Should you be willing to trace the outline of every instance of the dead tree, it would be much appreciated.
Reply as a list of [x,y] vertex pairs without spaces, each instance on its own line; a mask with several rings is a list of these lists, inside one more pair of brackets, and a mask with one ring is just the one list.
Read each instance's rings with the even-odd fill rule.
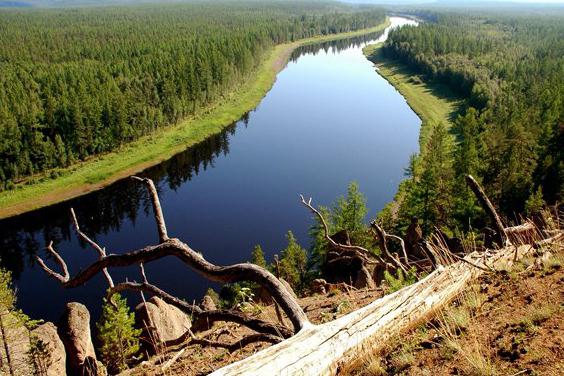
[[[329,375],[342,374],[358,365],[364,355],[372,353],[383,347],[390,338],[413,327],[431,316],[464,290],[469,283],[483,273],[493,271],[530,253],[533,249],[564,238],[562,230],[552,238],[530,244],[503,247],[494,252],[489,250],[473,252],[462,257],[446,250],[436,249],[430,243],[426,243],[431,253],[436,254],[435,258],[443,263],[426,277],[416,283],[377,300],[332,322],[308,328],[280,344],[274,345],[247,358],[215,371],[212,375],[222,376],[233,375],[277,374],[284,375]],[[311,206],[311,200],[306,202],[302,196],[302,202],[320,218],[326,230],[326,237],[329,242],[327,226],[319,212]],[[364,254],[364,247],[337,245],[348,251]],[[488,204],[490,215],[499,218],[495,209],[480,188],[482,196]],[[500,233],[504,237],[507,230],[498,222]],[[437,236],[438,241],[444,244],[444,240]],[[507,238],[503,237],[503,242],[507,242]]]
[[350,262],[357,261],[360,265],[359,272],[362,278],[368,281],[367,287],[375,287],[374,279],[369,269],[369,266],[374,266],[379,269],[386,268],[395,268],[394,265],[386,261],[381,257],[375,254],[369,250],[360,246],[342,243],[335,240],[335,237],[330,235],[329,228],[327,223],[321,212],[312,205],[312,197],[307,200],[300,194],[302,204],[307,208],[318,218],[321,223],[325,240],[329,243],[331,249],[328,253],[328,256],[332,256],[330,262],[334,263],[343,262]]
[[466,175],[466,181],[468,185],[473,192],[480,203],[482,207],[490,218],[492,222],[495,227],[497,242],[500,247],[503,247],[511,244],[506,233],[506,231],[502,221],[495,208],[487,196],[483,189],[475,179],[470,175]]
[[389,251],[387,241],[388,238],[392,238],[398,240],[402,249],[405,264],[406,266],[409,262],[405,248],[405,244],[402,238],[394,235],[387,234],[383,228],[375,221],[372,221],[370,224],[372,231],[376,238],[379,244],[381,251],[386,255],[387,259],[393,263],[404,272],[407,273],[407,269],[402,263],[397,255],[398,254],[394,255]]
[[[219,266],[211,263],[187,244],[178,239],[169,237],[167,231],[164,217],[155,185],[151,179],[133,177],[146,185],[151,200],[159,238],[158,244],[119,254],[106,254],[105,250],[81,231],[75,213],[71,209],[71,216],[74,227],[79,237],[94,248],[98,254],[98,260],[88,266],[72,277],[64,260],[54,248],[51,242],[47,248],[55,263],[59,265],[61,272],[54,271],[38,255],[36,260],[47,274],[58,281],[66,288],[75,288],[81,286],[99,273],[103,273],[109,285],[108,300],[116,293],[127,290],[148,293],[158,296],[166,302],[177,307],[193,317],[194,322],[205,322],[209,324],[220,321],[238,323],[259,333],[244,341],[238,345],[259,341],[276,342],[274,337],[287,338],[311,325],[306,315],[296,300],[281,282],[267,270],[251,263],[245,263],[226,266]],[[214,282],[229,283],[244,281],[251,281],[264,287],[288,317],[293,326],[293,331],[285,327],[248,316],[239,311],[219,309],[213,310],[205,310],[195,305],[190,304],[162,290],[158,287],[148,282],[144,271],[142,272],[143,282],[127,281],[115,284],[110,275],[108,269],[136,265],[144,265],[167,256],[173,256],[206,278]],[[231,348],[229,344],[223,345]]]

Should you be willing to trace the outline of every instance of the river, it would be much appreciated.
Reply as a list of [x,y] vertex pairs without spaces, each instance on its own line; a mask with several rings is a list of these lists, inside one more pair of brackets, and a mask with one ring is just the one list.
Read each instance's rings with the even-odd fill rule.
[[[309,246],[308,228],[313,224],[312,216],[299,202],[299,193],[313,197],[313,204],[329,206],[340,195],[344,195],[350,181],[356,181],[367,198],[371,218],[393,198],[411,154],[418,151],[419,119],[399,93],[384,79],[377,74],[372,64],[361,54],[364,45],[386,39],[388,29],[382,34],[304,47],[296,50],[286,68],[280,72],[273,87],[256,108],[224,131],[161,164],[142,172],[157,184],[170,236],[180,238],[214,263],[227,264],[249,260],[254,245],[260,244],[269,260],[286,245],[286,232],[290,229],[305,248]],[[12,271],[18,296],[18,306],[34,318],[57,320],[68,300],[82,302],[90,308],[94,318],[99,315],[102,297],[107,286],[100,275],[80,288],[66,289],[45,274],[35,262],[35,254],[46,256],[44,248],[51,239],[67,262],[72,276],[97,258],[95,252],[78,241],[70,226],[69,207],[75,209],[83,231],[112,253],[118,253],[157,243],[156,227],[144,187],[126,178],[104,189],[70,201],[0,221],[0,248],[2,265]],[[210,284],[173,257],[146,264],[148,280],[170,293],[189,300],[200,299]],[[138,268],[109,270],[115,281],[140,278]],[[392,27],[416,23],[403,18],[391,17]],[[137,301],[137,295],[128,295],[132,302]]]

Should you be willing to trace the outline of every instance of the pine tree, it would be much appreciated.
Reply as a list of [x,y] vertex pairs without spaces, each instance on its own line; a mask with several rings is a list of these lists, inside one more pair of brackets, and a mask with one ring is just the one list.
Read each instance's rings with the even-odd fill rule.
[[281,251],[280,266],[280,276],[288,282],[293,288],[297,290],[301,289],[307,269],[307,251],[300,246],[292,232],[288,231],[287,236],[288,244],[286,248]]
[[433,227],[447,224],[451,215],[453,199],[452,183],[453,175],[451,152],[451,139],[445,126],[440,123],[433,127],[432,132],[422,154],[420,165],[421,170],[407,189],[407,196],[402,205],[400,212],[404,221],[414,216],[422,219],[424,232],[429,233]]
[[264,253],[260,245],[256,245],[253,250],[252,252],[251,259],[251,263],[252,263],[261,267],[266,268],[267,266],[266,259],[265,261]]
[[348,187],[347,192],[347,197],[339,197],[333,209],[332,216],[332,221],[338,230],[347,230],[350,234],[354,234],[365,227],[363,222],[368,210],[366,206],[366,198],[359,190],[358,182],[351,182]]
[[112,298],[116,308],[104,298],[102,316],[97,324],[98,338],[101,344],[99,350],[102,360],[105,364],[110,372],[114,373],[118,373],[128,368],[128,363],[131,359],[133,355],[137,353],[139,349],[139,336],[142,330],[134,328],[135,317],[133,312],[131,312],[127,304],[127,300],[116,293]]
[[530,195],[525,204],[525,208],[527,216],[531,216],[540,212],[544,205],[543,195],[542,188],[538,186],[538,189]]
[[34,328],[38,322],[32,320],[20,310],[16,309],[16,295],[12,285],[12,278],[10,272],[0,268],[0,360],[6,360],[0,363],[0,374],[16,375],[35,374],[35,365],[29,357],[34,355],[22,351],[22,343],[30,341],[29,334],[30,330]]
[[372,243],[371,238],[366,230],[366,226],[364,220],[368,211],[366,204],[366,197],[360,192],[358,183],[352,181],[347,188],[347,196],[338,198],[331,212],[331,222],[333,223],[335,232],[339,231],[346,230],[353,244],[364,246],[368,246]]

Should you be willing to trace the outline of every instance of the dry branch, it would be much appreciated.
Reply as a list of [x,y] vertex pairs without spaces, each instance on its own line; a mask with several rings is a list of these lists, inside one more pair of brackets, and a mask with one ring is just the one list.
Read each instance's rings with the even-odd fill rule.
[[[59,281],[65,288],[74,288],[82,285],[101,272],[107,275],[107,267],[125,267],[133,265],[142,265],[169,256],[174,256],[203,276],[211,281],[229,283],[244,281],[252,281],[264,287],[284,311],[292,323],[295,333],[311,325],[306,315],[294,298],[277,278],[265,269],[253,264],[248,263],[225,266],[214,265],[206,260],[186,244],[177,239],[168,237],[165,222],[156,189],[153,182],[149,179],[143,179],[135,177],[135,179],[144,183],[149,191],[152,202],[160,240],[159,244],[120,254],[106,254],[106,251],[81,232],[73,212],[73,219],[78,235],[98,251],[99,259],[82,270],[73,277],[70,276],[67,265],[63,259],[53,248],[51,243],[47,249],[52,254],[62,270],[62,274],[56,272],[49,268],[41,258],[37,256],[37,261],[47,274]],[[234,321],[258,330],[264,330],[273,336],[280,335],[286,337],[288,333],[278,326],[266,323],[260,320],[251,319],[235,311],[224,311],[218,310],[205,313],[207,319],[211,321]],[[184,307],[181,300],[170,295],[148,283],[142,267],[143,283],[126,282],[114,285],[109,277],[110,291],[117,292],[129,289],[154,293],[166,298],[180,308]],[[189,309],[196,310],[191,305]]]
[[164,217],[160,203],[157,190],[152,180],[147,178],[141,178],[136,176],[132,176],[132,179],[142,182],[146,185],[148,191],[150,196],[153,208],[155,220],[156,220],[160,243],[169,239],[167,232],[166,225]]
[[[98,254],[100,259],[106,256],[106,252],[105,249],[89,238],[86,234],[81,231],[76,215],[72,207],[70,210],[71,215],[71,219],[76,232],[77,232],[78,236],[91,246]],[[114,282],[107,269],[108,268],[104,268],[103,273],[108,283],[110,288],[114,286]]]
[[[403,272],[407,273],[407,268],[402,264],[400,260],[392,255],[389,250],[387,246],[387,238],[389,236],[382,227],[378,225],[376,221],[371,222],[372,231],[379,243],[381,249],[390,261],[394,262],[398,268],[402,269]],[[401,241],[401,245],[403,248],[403,254],[404,252],[406,262],[408,262],[403,241],[403,239],[399,238]]]
[[345,253],[349,253],[349,257],[356,257],[360,259],[365,263],[370,264],[379,263],[373,259],[376,258],[384,265],[393,266],[386,262],[379,256],[374,254],[374,253],[363,247],[354,245],[349,245],[336,242],[330,235],[329,228],[325,219],[319,210],[312,206],[312,198],[310,198],[306,201],[303,195],[300,196],[302,204],[308,208],[321,222],[323,226],[325,240],[335,248],[345,252]]
[[500,217],[497,212],[495,208],[480,185],[471,175],[467,175],[466,178],[467,183],[477,198],[481,205],[488,215],[493,223],[497,232],[498,242],[500,246],[504,247],[510,244],[503,224]]
[[[367,306],[329,323],[309,328],[282,342],[259,352],[250,357],[215,371],[212,375],[218,376],[247,375],[329,375],[342,374],[362,360],[362,356],[378,350],[388,339],[413,326],[448,303],[457,295],[464,290],[469,282],[479,276],[483,271],[464,262],[456,262],[451,265],[439,268],[417,283],[375,301]],[[495,265],[510,261],[513,257],[514,247],[507,247],[488,257],[486,261]],[[521,246],[518,250],[520,258],[530,250],[531,246]],[[481,253],[474,253],[467,256],[466,260],[472,259],[471,263],[480,264],[473,259],[481,257]]]
[[258,332],[286,338],[291,336],[294,333],[284,326],[277,325],[258,319],[246,315],[241,312],[233,310],[202,310],[199,306],[191,304],[164,291],[156,286],[146,282],[141,283],[133,282],[123,282],[118,284],[113,288],[109,289],[107,296],[109,300],[113,295],[122,291],[132,291],[147,292],[159,297],[167,303],[173,305],[192,317],[195,325],[200,322],[204,322],[209,325],[219,321],[229,322],[233,322],[247,327]]

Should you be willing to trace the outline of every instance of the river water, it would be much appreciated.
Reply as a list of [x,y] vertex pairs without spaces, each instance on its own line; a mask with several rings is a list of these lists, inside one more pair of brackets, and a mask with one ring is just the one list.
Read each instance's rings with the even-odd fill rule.
[[[272,89],[255,109],[221,133],[142,173],[157,183],[170,237],[179,237],[214,263],[227,264],[249,260],[253,246],[260,243],[268,259],[285,247],[285,233],[290,229],[305,248],[309,246],[308,228],[313,224],[312,216],[299,202],[299,193],[312,197],[315,205],[330,205],[340,195],[344,195],[350,181],[356,181],[367,198],[371,218],[393,198],[411,154],[417,152],[420,121],[397,91],[375,72],[373,65],[361,54],[364,45],[386,39],[386,33],[304,47],[296,50],[286,68],[280,72]],[[35,262],[36,253],[46,258],[44,248],[51,239],[66,261],[72,276],[97,258],[95,252],[78,241],[70,226],[69,207],[75,209],[83,231],[112,253],[119,253],[157,243],[157,234],[150,203],[142,186],[127,179],[96,192],[70,201],[16,217],[0,221],[0,254],[2,265],[12,271],[18,295],[18,306],[34,318],[57,320],[68,300],[82,302],[90,308],[94,318],[99,315],[102,297],[107,286],[100,275],[81,287],[66,290],[44,273]],[[189,300],[200,299],[210,284],[173,257],[146,264],[148,279],[170,293]],[[140,279],[138,268],[110,269],[114,281]],[[392,17],[392,27],[415,23],[404,18]],[[130,301],[135,302],[137,295],[128,295]]]

